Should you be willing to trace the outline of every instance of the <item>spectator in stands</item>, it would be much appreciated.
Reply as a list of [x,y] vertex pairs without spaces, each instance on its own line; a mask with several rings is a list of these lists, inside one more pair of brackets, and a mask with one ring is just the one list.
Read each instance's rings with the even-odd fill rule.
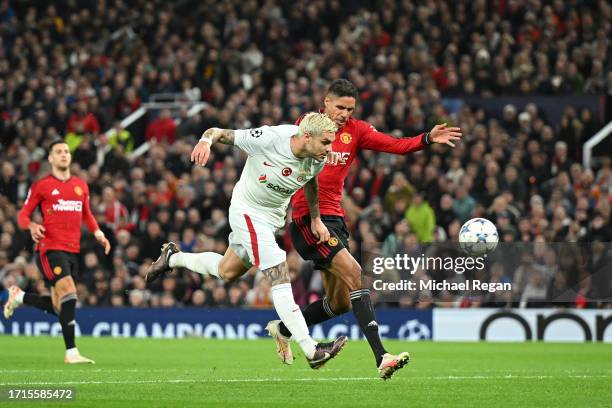
[[146,130],[145,137],[147,141],[155,140],[157,142],[164,142],[170,145],[174,143],[176,139],[176,125],[174,120],[171,116],[170,109],[162,109],[158,118],[152,121],[148,126]]
[[406,212],[405,216],[411,231],[415,233],[420,243],[421,242],[433,242],[433,234],[436,224],[436,217],[433,210],[427,201],[424,200],[424,191],[417,191],[414,195],[410,206]]

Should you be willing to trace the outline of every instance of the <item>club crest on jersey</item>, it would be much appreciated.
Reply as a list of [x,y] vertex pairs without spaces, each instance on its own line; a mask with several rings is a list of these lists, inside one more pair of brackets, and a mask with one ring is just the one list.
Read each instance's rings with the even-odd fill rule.
[[352,137],[350,133],[345,133],[347,132],[340,134],[340,141],[345,144],[350,144],[352,140]]
[[297,181],[298,183],[302,183],[304,181],[304,177],[300,175],[299,177],[298,175]]
[[259,138],[261,135],[262,137],[263,131],[260,129],[250,129],[249,132],[250,136],[254,137],[255,138]]
[[282,175],[286,177],[287,176],[291,175],[292,173],[292,169],[288,167],[286,167],[282,169]]
[[267,175],[265,174],[261,174],[258,179],[259,182],[263,184],[267,182]]
[[76,186],[74,189],[74,192],[79,196],[81,196],[83,193],[83,191],[81,187],[80,186]]

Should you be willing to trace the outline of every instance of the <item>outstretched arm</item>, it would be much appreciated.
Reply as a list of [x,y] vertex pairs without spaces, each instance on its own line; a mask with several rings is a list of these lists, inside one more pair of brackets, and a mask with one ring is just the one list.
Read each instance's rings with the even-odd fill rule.
[[319,190],[317,176],[314,176],[309,182],[304,185],[304,192],[310,213],[311,221],[311,229],[313,233],[318,239],[317,245],[330,239],[330,234],[327,228],[321,220],[319,206]]
[[364,130],[360,139],[360,147],[363,149],[398,154],[404,154],[423,149],[427,145],[434,143],[446,144],[452,147],[455,146],[454,142],[461,138],[461,130],[457,127],[448,127],[444,124],[434,126],[431,131],[413,137],[403,138],[397,138],[378,131],[371,125],[365,124],[368,127]]
[[204,166],[209,158],[211,146],[216,143],[220,143],[228,145],[234,145],[235,135],[235,131],[230,129],[210,128],[204,132],[200,140],[193,149],[191,156],[191,161],[196,163],[198,165]]

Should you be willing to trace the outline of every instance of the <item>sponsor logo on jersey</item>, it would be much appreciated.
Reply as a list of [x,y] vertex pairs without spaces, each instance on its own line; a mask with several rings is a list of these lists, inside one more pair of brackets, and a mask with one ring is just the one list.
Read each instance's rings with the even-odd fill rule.
[[263,184],[267,182],[267,175],[265,174],[261,174],[258,179],[259,182]]
[[282,175],[286,177],[287,176],[291,175],[292,173],[292,169],[288,167],[284,167],[282,171]]
[[57,195],[61,194],[60,193],[57,189],[54,189],[51,194],[52,196]]
[[350,152],[338,152],[340,155],[340,157],[337,164],[332,164],[328,162],[325,163],[326,166],[333,166],[346,165],[351,154]]
[[338,239],[335,237],[331,237],[328,241],[328,245],[332,247],[334,247],[338,245]]
[[83,193],[83,191],[81,187],[80,186],[76,186],[74,189],[74,192],[79,196],[81,196]]
[[352,137],[350,133],[345,133],[347,132],[340,134],[340,141],[345,144],[350,144],[352,140]]
[[56,275],[60,275],[62,272],[62,268],[59,266],[55,266],[57,267],[54,267],[53,271]]
[[82,212],[82,201],[74,200],[67,200],[59,199],[58,202],[52,205],[53,211],[59,212],[57,211],[78,212]]
[[289,196],[292,196],[295,192],[295,190],[280,186],[270,183],[269,183],[265,185],[267,188],[279,193]]
[[250,129],[249,132],[250,136],[254,137],[255,138],[259,138],[263,133],[264,132],[260,129]]

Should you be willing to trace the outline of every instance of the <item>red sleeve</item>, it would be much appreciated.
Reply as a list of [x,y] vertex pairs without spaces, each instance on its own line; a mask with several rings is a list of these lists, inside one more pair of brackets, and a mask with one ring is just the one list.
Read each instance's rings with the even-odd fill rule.
[[397,138],[378,131],[370,124],[366,122],[362,122],[361,124],[359,141],[361,149],[397,154],[402,154],[422,150],[425,146],[422,142],[422,134],[413,137],[403,138]]
[[31,221],[31,216],[34,211],[39,205],[42,200],[42,197],[39,190],[39,183],[33,183],[28,192],[23,208],[19,211],[18,216],[18,223],[19,227],[23,229],[27,229]]
[[83,220],[87,228],[90,232],[95,233],[99,228],[98,224],[94,217],[90,207],[89,189],[86,183],[85,184],[84,192],[85,190],[85,196],[83,202]]

